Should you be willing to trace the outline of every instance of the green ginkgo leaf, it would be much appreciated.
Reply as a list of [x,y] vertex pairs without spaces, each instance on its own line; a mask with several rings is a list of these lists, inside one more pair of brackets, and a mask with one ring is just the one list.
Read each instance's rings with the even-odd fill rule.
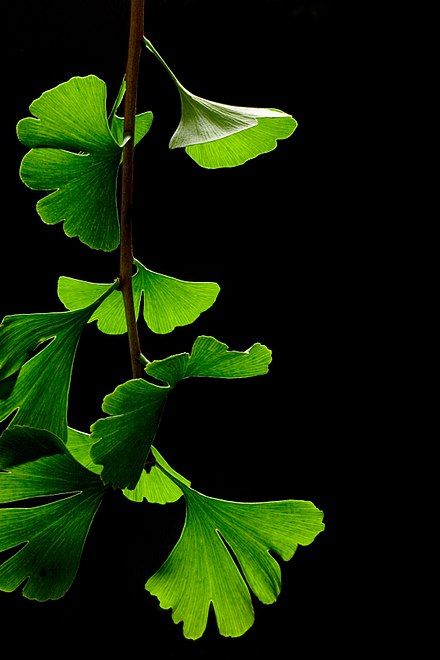
[[105,483],[110,483],[119,488],[128,488],[133,491],[143,479],[134,498],[140,497],[146,488],[143,469],[159,425],[164,405],[169,393],[178,381],[189,376],[232,378],[243,378],[266,374],[271,358],[271,352],[264,346],[256,344],[245,352],[228,351],[227,346],[213,338],[201,336],[195,341],[191,355],[185,353],[150,363],[146,369],[147,373],[164,382],[167,386],[159,386],[141,379],[131,380],[117,387],[113,393],[104,398],[102,409],[111,416],[99,420],[91,427],[94,444],[91,450],[91,456],[95,463],[104,466],[101,475]]
[[[111,131],[107,118],[106,105],[106,84],[94,75],[83,77],[75,77],[44,93],[29,106],[34,117],[25,118],[18,123],[17,131],[20,141],[31,149],[22,161],[20,176],[26,185],[35,190],[54,191],[37,202],[37,211],[44,222],[48,224],[63,222],[66,235],[70,237],[76,236],[89,247],[109,251],[113,250],[119,245],[119,227],[116,197],[117,175],[122,156],[123,136],[123,120],[113,115]],[[152,113],[144,113],[136,118],[135,144],[143,138],[151,126]]]
[[[71,312],[14,315],[5,317],[0,326],[0,384],[6,382],[7,386],[3,390],[0,400],[0,421],[18,409],[13,420],[14,424],[27,426],[49,430],[65,441],[67,437],[67,403],[73,362],[79,338],[89,319],[100,304],[115,288],[115,284],[107,287],[98,299],[86,308]],[[33,355],[40,345],[49,341],[37,354]]]
[[272,151],[277,145],[277,140],[288,138],[297,127],[297,122],[292,116],[279,110],[270,108],[253,108],[227,105],[207,100],[193,94],[182,85],[149,40],[145,39],[145,45],[159,60],[174,80],[180,95],[182,111],[180,123],[170,142],[170,148],[185,148],[187,154],[202,167],[211,169],[238,166],[259,155]]
[[23,593],[27,598],[42,601],[61,598],[71,586],[76,575],[86,537],[104,493],[100,478],[85,469],[73,459],[60,439],[47,431],[17,426],[4,432],[0,440],[0,503],[6,503],[56,495],[57,500],[46,504],[22,508],[0,508],[0,552],[16,549],[15,553],[0,565],[0,590],[12,592],[25,582]]
[[[182,495],[181,491],[158,466],[162,466],[165,470],[184,483],[190,486],[190,482],[172,468],[165,460],[155,447],[151,445],[151,452],[154,462],[148,471],[144,469],[134,490],[125,489],[123,493],[130,501],[137,502],[147,501],[151,503],[164,504],[177,501]],[[74,458],[83,466],[97,474],[102,473],[102,465],[94,464],[90,454],[94,441],[91,435],[68,427],[68,433],[67,448]]]
[[[177,472],[168,464],[155,447],[151,446],[151,450],[155,463],[148,472],[144,469],[134,490],[125,489],[123,492],[128,499],[135,502],[142,502],[144,499],[151,503],[163,504],[175,502],[182,496],[182,490],[168,477],[166,473],[173,475],[178,481],[190,486],[190,481],[185,478]],[[160,465],[165,471],[161,470]]]
[[299,545],[309,545],[324,528],[322,522],[323,514],[311,502],[290,500],[274,502],[240,503],[216,499],[200,494],[169,473],[169,478],[183,491],[187,508],[186,522],[181,537],[162,567],[147,582],[146,589],[158,598],[162,609],[172,609],[174,623],[183,622],[184,637],[195,639],[201,637],[206,627],[209,610],[212,603],[220,633],[225,636],[237,637],[245,633],[253,624],[254,614],[249,588],[265,604],[273,603],[278,597],[281,586],[281,573],[279,564],[269,552],[274,550],[284,561],[291,558]]
[[117,387],[114,392],[104,398],[102,409],[110,416],[94,423],[91,428],[93,445],[90,455],[96,464],[104,466],[100,476],[105,483],[110,483],[119,488],[135,488],[141,476],[144,465],[157,431],[164,405],[170,388],[152,384],[142,379],[133,379]]
[[[220,290],[219,284],[208,282],[188,282],[154,272],[148,269],[135,259],[137,271],[132,280],[136,319],[139,315],[140,303],[143,294],[144,300],[143,312],[145,321],[152,331],[159,334],[169,333],[177,327],[193,323],[201,313],[210,308],[215,301]],[[62,276],[58,283],[58,296],[67,309],[74,310],[92,303],[108,288],[109,284],[97,284]],[[89,321],[97,320],[99,330],[109,334],[121,334],[127,332],[122,294],[116,290],[100,307]]]
[[[126,90],[126,82],[124,77],[113,106],[108,118],[110,129],[116,141],[120,146],[125,142],[124,130],[124,118],[119,116],[116,114],[124,98]],[[153,113],[150,111],[141,114],[137,114],[135,120],[135,135],[134,142],[135,146],[143,139],[148,132],[152,124],[153,118]]]
[[155,360],[147,365],[146,372],[155,378],[173,386],[180,380],[190,377],[233,378],[245,378],[267,374],[271,358],[271,351],[264,345],[257,343],[245,351],[230,351],[225,344],[212,337],[206,336],[199,336],[194,343],[191,354],[187,353],[177,354],[161,360]]

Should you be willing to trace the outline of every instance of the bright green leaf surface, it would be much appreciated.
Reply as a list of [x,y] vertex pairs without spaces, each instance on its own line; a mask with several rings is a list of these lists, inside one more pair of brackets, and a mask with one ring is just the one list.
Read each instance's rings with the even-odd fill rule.
[[91,428],[93,444],[91,455],[95,463],[104,466],[101,475],[104,483],[111,483],[116,487],[134,489],[139,480],[158,427],[165,402],[169,391],[169,387],[159,387],[141,379],[133,379],[117,387],[114,392],[104,398],[102,409],[111,416],[94,422]]
[[96,465],[90,455],[91,448],[93,445],[93,441],[90,434],[76,430],[68,426],[68,433],[66,445],[69,452],[75,459],[79,463],[86,468],[96,474],[100,474],[102,470],[102,466]]
[[145,45],[158,59],[170,74],[176,85],[180,95],[182,110],[181,121],[170,142],[170,148],[184,147],[189,156],[203,168],[217,168],[238,166],[259,155],[272,151],[277,145],[277,140],[289,137],[297,127],[297,121],[289,115],[279,110],[268,108],[252,108],[227,105],[206,100],[189,92],[179,81],[149,40],[145,39]]
[[164,504],[177,501],[182,495],[182,491],[158,466],[162,466],[166,472],[172,475],[179,481],[189,486],[190,482],[177,472],[168,464],[155,447],[151,447],[151,451],[155,459],[156,463],[149,472],[143,471],[139,480],[134,490],[125,489],[123,492],[128,499],[135,502],[142,502],[144,499],[151,503]]
[[185,353],[176,355],[149,363],[145,369],[148,374],[173,386],[180,380],[190,377],[239,378],[251,377],[266,374],[271,360],[271,352],[266,346],[256,343],[245,352],[235,351],[230,351],[226,345],[212,337],[201,336],[196,339],[191,354]]
[[298,545],[309,545],[323,528],[322,514],[312,503],[303,501],[287,501],[256,503],[237,503],[207,497],[171,477],[183,492],[188,507],[184,530],[177,544],[160,570],[147,581],[146,589],[158,598],[162,609],[172,609],[175,624],[183,621],[185,637],[195,639],[201,637],[206,627],[210,603],[213,605],[220,633],[225,636],[238,637],[248,630],[254,621],[254,614],[248,586],[263,603],[273,603],[281,590],[281,568],[269,551],[274,551],[284,560],[291,559]]
[[[89,307],[72,312],[63,312],[6,316],[0,326],[0,383],[6,380],[7,385],[0,400],[0,421],[18,409],[14,420],[14,424],[46,429],[57,435],[65,442],[67,435],[67,403],[73,362],[80,335],[92,314],[106,296],[115,286],[106,286],[107,291]],[[50,339],[50,342],[35,355],[31,357],[40,344]],[[13,387],[9,387],[12,376],[14,380]]]
[[[133,289],[136,318],[139,314],[141,296],[144,295],[144,317],[147,324],[153,332],[160,334],[169,333],[177,327],[193,323],[200,314],[210,308],[215,301],[220,289],[217,284],[209,282],[188,282],[153,272],[136,260],[137,272],[133,278]],[[58,296],[67,309],[74,310],[89,304],[96,300],[109,285],[92,283],[61,276],[58,285]],[[126,326],[122,294],[116,290],[100,307],[90,320],[98,320],[98,328],[103,332],[110,334],[121,334],[126,332]]]
[[11,502],[50,495],[67,497],[47,504],[25,508],[0,508],[0,552],[17,548],[16,552],[0,565],[0,590],[12,592],[26,581],[23,591],[25,597],[42,601],[61,598],[70,587],[76,575],[86,537],[105,490],[98,477],[87,471],[70,456],[60,439],[48,432],[18,426],[6,431],[0,438],[0,489],[0,502]]
[[37,203],[37,211],[44,222],[54,224],[64,220],[64,230],[67,236],[78,236],[82,242],[95,249],[113,250],[119,245],[119,228],[116,198],[116,180],[122,151],[111,133],[106,116],[106,85],[102,80],[92,75],[84,77],[75,77],[44,93],[29,106],[34,118],[27,118],[20,121],[17,128],[18,136],[21,142],[32,149],[23,159],[20,174],[25,184],[35,190],[55,190]]

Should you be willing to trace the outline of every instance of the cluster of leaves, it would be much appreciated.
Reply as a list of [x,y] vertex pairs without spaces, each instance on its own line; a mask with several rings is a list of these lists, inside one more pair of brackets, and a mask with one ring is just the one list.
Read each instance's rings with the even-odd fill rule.
[[[221,635],[240,636],[251,626],[254,617],[250,591],[265,604],[275,601],[280,591],[280,566],[269,551],[274,551],[284,560],[291,558],[299,544],[308,545],[323,528],[322,515],[310,502],[290,501],[256,503],[229,502],[202,495],[162,457],[153,443],[169,393],[183,378],[246,378],[266,374],[271,360],[270,350],[257,343],[244,352],[234,351],[213,337],[198,336],[190,351],[146,363],[145,378],[126,381],[104,398],[102,409],[106,416],[94,422],[88,434],[68,427],[67,415],[69,386],[77,344],[86,324],[96,321],[103,334],[126,333],[124,306],[117,282],[101,285],[61,276],[57,295],[68,311],[7,316],[0,327],[0,421],[9,418],[9,425],[0,438],[0,504],[28,501],[26,507],[0,508],[0,551],[15,551],[0,567],[0,590],[12,591],[23,585],[24,596],[41,601],[62,597],[73,582],[90,525],[108,488],[119,488],[130,501],[165,504],[185,497],[187,512],[183,533],[164,565],[147,581],[146,589],[157,597],[163,609],[172,608],[174,622],[184,622],[184,636],[196,639],[203,634],[212,602]],[[33,116],[18,123],[18,139],[30,149],[22,161],[21,178],[31,189],[51,191],[37,203],[37,212],[47,224],[63,222],[65,233],[98,250],[114,250],[119,245],[119,225],[116,199],[117,177],[125,143],[122,119],[116,114],[125,92],[124,83],[108,117],[105,83],[94,76],[76,77],[44,93],[29,106]],[[276,139],[288,137],[296,127],[295,119],[278,110],[234,107],[208,101],[186,91],[148,40],[145,46],[159,59],[172,76],[181,97],[182,118],[169,146],[182,147],[201,167],[232,167],[276,147]],[[154,272],[137,261],[133,284],[135,311],[138,318],[142,298],[144,321],[153,333],[170,333],[175,327],[190,324],[214,303],[220,290],[215,282],[188,282]],[[153,122],[151,111],[136,116],[135,144],[144,139]],[[145,468],[150,451],[154,466]],[[38,505],[38,497],[54,499]]]

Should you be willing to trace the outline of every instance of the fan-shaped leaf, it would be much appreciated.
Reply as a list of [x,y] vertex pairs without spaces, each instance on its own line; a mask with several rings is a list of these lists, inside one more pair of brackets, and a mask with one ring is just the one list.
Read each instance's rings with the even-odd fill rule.
[[170,142],[170,148],[184,147],[188,155],[202,167],[209,168],[235,167],[259,155],[272,151],[277,145],[277,140],[289,137],[297,127],[297,121],[285,112],[270,108],[253,108],[227,105],[204,99],[189,92],[179,81],[149,40],[145,38],[145,45],[157,58],[170,74],[176,85],[180,95],[182,111],[180,123]]
[[[44,222],[48,224],[63,222],[66,235],[70,237],[76,236],[89,247],[109,251],[113,250],[119,245],[119,228],[116,195],[117,174],[122,155],[122,148],[124,140],[122,118],[112,116],[112,131],[109,126],[106,114],[106,84],[94,75],[84,77],[75,77],[44,93],[29,106],[34,118],[25,118],[18,123],[17,131],[20,141],[31,149],[22,161],[20,176],[26,185],[35,190],[54,191],[37,202],[37,211]],[[144,113],[136,118],[135,143],[139,142],[149,130],[152,120],[152,113]]]
[[190,488],[169,474],[170,479],[183,490],[187,508],[186,522],[181,537],[163,566],[147,582],[146,589],[158,598],[162,609],[173,609],[173,622],[184,622],[184,636],[193,639],[201,637],[206,627],[209,608],[213,605],[220,633],[225,636],[237,637],[243,634],[254,622],[254,614],[248,586],[263,603],[273,603],[279,595],[281,584],[280,567],[269,551],[274,551],[284,560],[291,559],[298,545],[309,545],[323,528],[322,513],[309,502],[292,500],[275,502],[241,503],[210,498]]
[[[153,332],[161,334],[171,332],[175,327],[190,324],[196,320],[200,314],[210,308],[215,301],[220,289],[217,284],[209,282],[189,282],[156,273],[148,269],[136,260],[137,272],[132,279],[136,318],[139,314],[141,296],[144,295],[144,317],[147,324]],[[58,296],[67,309],[74,310],[89,304],[96,300],[109,285],[91,283],[63,276],[58,281]],[[98,329],[107,334],[121,334],[127,331],[122,294],[116,290],[100,307],[89,321],[98,320]]]

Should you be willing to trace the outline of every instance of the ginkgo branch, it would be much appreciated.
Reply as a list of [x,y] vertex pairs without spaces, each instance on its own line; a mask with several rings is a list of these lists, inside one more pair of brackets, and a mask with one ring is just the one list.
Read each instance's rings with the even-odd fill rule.
[[141,349],[134,306],[132,280],[133,266],[133,245],[132,226],[133,204],[134,152],[134,136],[139,65],[140,57],[143,41],[144,8],[145,0],[132,0],[131,7],[130,29],[126,75],[126,92],[124,122],[124,137],[129,138],[124,147],[123,154],[121,204],[120,287],[123,296],[133,378],[143,378],[143,370],[141,360]]

